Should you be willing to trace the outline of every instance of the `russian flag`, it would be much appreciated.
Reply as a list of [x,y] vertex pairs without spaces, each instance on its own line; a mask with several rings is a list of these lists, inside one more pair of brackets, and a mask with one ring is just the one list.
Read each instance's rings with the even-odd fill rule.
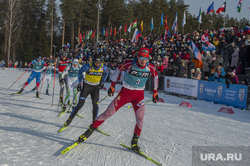
[[135,43],[137,42],[139,37],[142,36],[140,32],[139,32],[137,28],[136,28],[133,35],[132,42]]
[[214,11],[214,2],[212,2],[212,3],[207,10],[207,13],[205,14],[208,14]]
[[192,47],[194,54],[195,58],[199,59],[201,62],[201,54],[199,50],[193,42],[192,40]]

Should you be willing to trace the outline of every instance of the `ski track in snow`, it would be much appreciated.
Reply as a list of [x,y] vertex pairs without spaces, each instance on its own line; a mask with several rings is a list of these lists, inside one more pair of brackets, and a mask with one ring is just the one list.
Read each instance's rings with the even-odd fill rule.
[[[31,72],[27,72],[7,91],[6,89],[25,71],[16,69],[0,69],[0,114],[1,118],[0,123],[0,165],[3,166],[68,166],[68,165],[75,166],[81,165],[92,166],[154,166],[155,164],[121,146],[120,142],[129,146],[132,137],[135,124],[135,117],[133,109],[127,109],[128,104],[123,107],[110,118],[103,123],[99,128],[112,136],[106,136],[98,132],[94,132],[85,142],[81,144],[62,156],[60,152],[77,140],[80,135],[88,128],[92,121],[92,107],[91,98],[88,97],[83,108],[77,113],[85,119],[82,119],[76,116],[68,128],[61,133],[56,133],[59,129],[68,118],[69,113],[65,113],[61,117],[57,117],[61,109],[57,110],[59,95],[58,79],[56,79],[54,102],[52,108],[52,96],[45,95],[46,82],[45,81],[40,96],[45,100],[35,99],[35,92],[31,92],[23,95],[8,95],[20,90],[22,84],[26,81]],[[216,112],[225,105],[215,104],[210,102],[195,100],[190,100],[167,95],[160,91],[159,96],[164,99],[165,103],[146,103],[146,109],[144,119],[144,124],[139,143],[143,152],[165,166],[187,166],[192,164],[192,146],[250,146],[250,112],[232,107],[236,114],[228,114]],[[100,102],[99,114],[104,111],[115,96],[106,98],[101,104]],[[190,102],[193,108],[180,107],[179,104],[184,101]],[[145,92],[145,100],[151,100],[152,96],[151,92]],[[35,87],[35,80],[24,90],[28,91]],[[100,100],[107,95],[106,91],[100,90]],[[50,95],[53,91],[53,79],[50,88]],[[122,85],[116,85],[116,91],[120,89]],[[105,83],[105,87],[109,89],[110,83]]]

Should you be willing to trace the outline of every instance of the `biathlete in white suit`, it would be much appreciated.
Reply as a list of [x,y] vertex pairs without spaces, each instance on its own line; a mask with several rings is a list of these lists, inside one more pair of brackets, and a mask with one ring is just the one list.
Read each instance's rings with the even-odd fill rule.
[[46,86],[47,84],[46,89],[46,95],[50,95],[49,92],[50,84],[52,79],[52,75],[54,70],[54,67],[52,61],[49,61],[46,72],[44,80],[46,81]]
[[67,78],[66,85],[67,95],[64,101],[63,108],[64,111],[66,108],[66,104],[69,103],[70,105],[70,100],[69,100],[71,93],[72,89],[73,91],[73,98],[72,103],[73,101],[73,106],[75,106],[77,102],[77,96],[76,98],[77,91],[76,87],[73,86],[73,83],[77,81],[79,69],[80,69],[79,65],[79,61],[78,59],[74,59],[71,64],[68,65],[64,70],[61,75],[61,79],[63,79],[66,74],[67,76],[66,80]]
[[145,109],[144,98],[144,93],[145,85],[150,74],[152,75],[153,79],[153,103],[157,103],[159,98],[158,95],[158,75],[153,64],[149,63],[149,50],[146,48],[141,48],[138,54],[137,59],[133,60],[127,60],[117,68],[110,87],[108,91],[108,95],[110,96],[114,94],[116,82],[118,77],[122,71],[126,71],[125,72],[123,83],[121,90],[114,100],[110,103],[107,109],[102,114],[97,117],[93,123],[92,123],[87,131],[79,137],[78,141],[81,142],[85,141],[93,132],[96,129],[107,119],[109,118],[123,106],[128,103],[132,103],[136,119],[136,124],[134,130],[134,134],[132,138],[131,144],[131,148],[136,151],[141,150],[137,142],[141,133],[143,126],[143,122]]
[[29,83],[35,78],[36,78],[36,87],[37,91],[36,93],[36,97],[40,97],[39,94],[39,88],[40,84],[41,72],[46,69],[47,64],[42,60],[41,61],[41,56],[37,56],[39,57],[37,59],[32,61],[29,65],[29,66],[33,65],[32,73],[31,74],[27,81],[23,86],[20,91],[17,92],[17,94],[21,94],[22,92]]

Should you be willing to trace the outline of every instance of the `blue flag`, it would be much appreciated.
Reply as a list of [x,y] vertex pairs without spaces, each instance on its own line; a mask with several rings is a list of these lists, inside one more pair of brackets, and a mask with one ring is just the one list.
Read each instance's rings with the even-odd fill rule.
[[161,26],[162,26],[164,21],[163,14],[162,12],[161,21]]

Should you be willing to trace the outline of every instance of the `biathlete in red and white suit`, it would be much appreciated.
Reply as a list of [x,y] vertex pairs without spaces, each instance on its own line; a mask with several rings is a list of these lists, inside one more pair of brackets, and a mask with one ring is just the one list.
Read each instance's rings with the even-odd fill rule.
[[131,147],[135,150],[139,150],[140,148],[137,143],[143,127],[143,121],[145,109],[144,98],[144,93],[145,85],[150,74],[152,75],[153,79],[153,102],[157,103],[159,98],[158,95],[158,75],[153,64],[148,63],[149,57],[149,50],[146,48],[141,48],[138,54],[137,59],[133,60],[128,60],[119,66],[116,71],[112,81],[111,86],[108,91],[109,96],[113,96],[115,89],[116,82],[120,72],[125,71],[122,89],[115,99],[109,105],[105,112],[98,116],[94,122],[90,127],[84,134],[79,137],[78,141],[81,142],[87,139],[97,127],[101,125],[106,119],[110,117],[123,106],[128,103],[132,103],[135,114],[136,120],[136,124],[134,130],[134,135],[131,142]]

